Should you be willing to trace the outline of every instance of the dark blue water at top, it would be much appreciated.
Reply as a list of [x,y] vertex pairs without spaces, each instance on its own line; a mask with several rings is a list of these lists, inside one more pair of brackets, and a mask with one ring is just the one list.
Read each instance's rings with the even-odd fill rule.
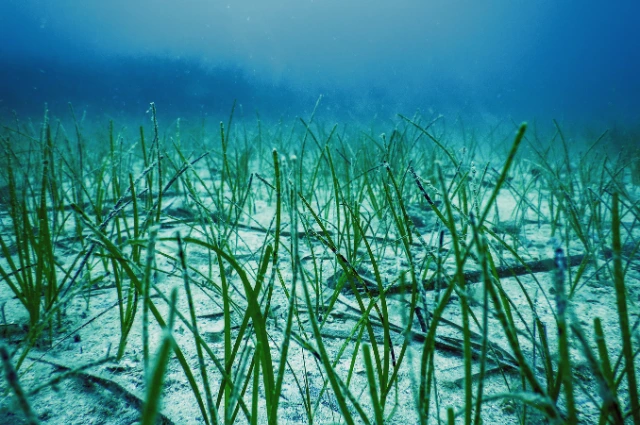
[[638,127],[640,123],[640,31],[636,23],[640,10],[637,2],[571,1],[416,1],[278,1],[256,0],[234,1],[74,1],[3,0],[0,4],[0,115],[13,110],[26,115],[41,113],[45,101],[53,111],[64,115],[68,101],[92,114],[143,114],[152,100],[162,112],[174,116],[226,114],[236,99],[246,113],[285,118],[308,114],[322,94],[321,112],[344,121],[422,112],[478,118],[495,117],[522,120],[562,120],[576,124]]

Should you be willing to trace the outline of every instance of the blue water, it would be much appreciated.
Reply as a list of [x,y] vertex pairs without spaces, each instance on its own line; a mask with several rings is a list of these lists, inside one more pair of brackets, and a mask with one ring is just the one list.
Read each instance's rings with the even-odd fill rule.
[[293,119],[311,112],[319,96],[323,96],[319,112],[329,118],[343,121],[393,118],[397,112],[463,116],[473,120],[505,119],[550,122],[552,118],[575,126],[640,128],[640,31],[636,23],[640,10],[638,1],[597,1],[441,0],[361,1],[255,0],[233,1],[193,0],[87,1],[0,0],[0,117],[13,111],[29,116],[41,113],[46,102],[53,113],[66,114],[68,102],[92,115],[143,116],[152,100],[167,117],[226,115],[236,99],[244,114]]

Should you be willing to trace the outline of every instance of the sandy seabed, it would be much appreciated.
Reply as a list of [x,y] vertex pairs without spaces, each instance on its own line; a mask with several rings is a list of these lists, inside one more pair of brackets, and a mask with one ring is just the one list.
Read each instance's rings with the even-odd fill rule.
[[[273,291],[268,313],[262,305],[275,371],[279,367],[293,281],[292,238],[297,238],[301,271],[315,280],[297,278],[294,324],[278,411],[279,423],[308,423],[304,400],[310,400],[315,424],[341,422],[343,416],[317,352],[309,315],[321,324],[322,341],[339,377],[349,381],[350,392],[373,419],[367,371],[362,356],[362,343],[371,343],[368,332],[361,332],[363,312],[353,292],[352,281],[365,301],[377,296],[376,276],[364,245],[350,256],[361,279],[345,278],[339,260],[320,235],[327,235],[298,201],[299,227],[293,232],[288,208],[282,215],[278,272],[269,264],[266,281]],[[118,297],[113,273],[104,268],[106,252],[93,232],[85,227],[82,241],[60,234],[55,239],[55,252],[61,270],[73,269],[75,257],[96,243],[96,254],[90,258],[77,295],[65,305],[52,330],[43,332],[19,369],[19,379],[41,424],[137,424],[146,389],[143,359],[142,306],[140,301],[122,358],[77,371],[35,393],[29,392],[60,375],[115,354],[121,339]],[[601,318],[613,362],[622,350],[616,296],[610,272],[612,256],[609,243],[593,242],[595,249],[587,262],[584,244],[560,222],[554,231],[544,189],[525,195],[530,207],[523,212],[516,187],[523,187],[532,177],[518,174],[501,191],[486,224],[521,257],[492,239],[489,246],[500,275],[500,284],[511,303],[522,351],[542,383],[545,379],[542,355],[532,344],[534,313],[546,327],[553,364],[557,368],[557,329],[553,262],[555,248],[562,247],[568,262],[567,282],[582,274],[568,300],[569,320],[593,340],[593,318]],[[401,287],[401,276],[407,276],[409,265],[389,208],[378,214],[364,201],[361,214],[371,218],[365,235],[375,253],[383,286],[387,288],[388,322],[393,363],[407,340],[407,348],[394,385],[386,398],[385,414],[390,424],[418,423],[416,408],[424,337],[419,320],[429,321],[430,314],[456,269],[450,233],[444,232],[442,248],[438,249],[440,232],[446,229],[414,187],[406,205],[407,214],[414,227],[410,247],[421,281],[429,283],[420,304],[422,316],[410,315],[411,292]],[[182,186],[176,185],[164,194],[154,256],[151,301],[165,319],[170,314],[166,300],[175,287],[178,292],[177,310],[189,318],[189,310],[175,236],[205,238],[207,226],[231,227],[226,246],[254,284],[266,245],[273,244],[277,199],[264,174],[241,213],[233,226],[224,223],[214,202],[197,206]],[[437,328],[430,421],[446,420],[446,408],[463,408],[465,379],[460,293],[453,293]],[[224,312],[219,286],[221,275],[215,255],[205,247],[186,243],[186,254],[199,332],[218,359],[224,359]],[[487,333],[490,348],[483,379],[484,396],[525,391],[515,358],[494,310],[490,310]],[[170,357],[162,390],[161,421],[178,424],[204,423],[194,393],[177,358]],[[573,340],[571,351],[576,400],[583,423],[599,423],[598,384],[579,345]],[[623,258],[631,324],[638,325],[640,293],[639,229],[632,213],[622,216],[622,225],[626,230]],[[9,287],[0,280],[0,303],[3,312],[0,336],[11,352],[22,352],[30,318]],[[479,323],[482,319],[484,288],[479,259],[472,255],[465,266],[466,300]],[[248,301],[237,271],[228,265],[222,270],[229,283],[231,303],[231,340],[235,343]],[[483,423],[521,423],[523,405],[507,398],[496,398],[482,404]],[[185,323],[177,319],[172,333],[200,387],[199,362],[193,334]],[[4,379],[0,383],[0,423],[15,424],[27,423],[16,399]],[[327,205],[322,217],[333,240],[340,241],[340,225],[330,189],[317,190],[312,206]],[[251,333],[245,335],[233,371],[237,383],[246,381],[256,340]],[[205,188],[220,185],[220,175],[197,165],[190,172],[203,201],[209,198]],[[474,394],[480,372],[478,358],[482,329],[472,322]],[[164,333],[153,317],[149,323],[149,345],[152,362]],[[205,356],[214,399],[221,391],[222,379],[212,361]],[[0,209],[3,240],[12,241],[12,226],[5,204]],[[379,348],[384,345],[383,325],[373,310],[369,317]],[[105,232],[127,257],[133,248],[110,227]],[[265,397],[261,383],[259,397],[259,423],[266,422]],[[527,423],[546,423],[541,413],[529,407]],[[314,312],[307,309],[301,284],[308,284]],[[121,216],[133,227],[133,210],[128,204]],[[242,399],[250,406],[253,386],[249,385]],[[74,218],[68,218],[68,235],[73,234]],[[638,200],[638,188],[630,185],[626,188]],[[235,421],[245,424],[246,418],[241,410]],[[340,242],[338,251],[343,255],[348,242]],[[441,287],[434,279],[437,274],[445,277]],[[464,235],[469,245],[473,244],[471,233]],[[7,268],[6,257],[0,261]]]

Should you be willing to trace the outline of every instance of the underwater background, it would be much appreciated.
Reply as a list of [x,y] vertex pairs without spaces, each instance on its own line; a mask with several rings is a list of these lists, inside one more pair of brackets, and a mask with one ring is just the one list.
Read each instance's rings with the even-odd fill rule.
[[0,0],[0,369],[0,425],[94,423],[118,425],[251,423],[440,424],[517,424],[640,423],[640,75],[639,1],[557,0]]
[[417,112],[464,118],[468,125],[504,120],[550,123],[553,118],[570,127],[624,134],[634,133],[640,122],[640,31],[637,24],[640,8],[638,1],[594,1],[445,0],[357,1],[322,0],[238,1],[190,0],[84,1],[70,0],[1,0],[0,5],[0,114],[7,118],[13,110],[22,116],[40,116],[46,103],[55,116],[68,113],[68,103],[94,117],[108,116],[141,120],[151,101],[156,103],[160,117],[225,117],[236,100],[244,116],[287,120],[310,113],[321,95],[320,116],[340,123],[394,119],[396,113],[411,114]]

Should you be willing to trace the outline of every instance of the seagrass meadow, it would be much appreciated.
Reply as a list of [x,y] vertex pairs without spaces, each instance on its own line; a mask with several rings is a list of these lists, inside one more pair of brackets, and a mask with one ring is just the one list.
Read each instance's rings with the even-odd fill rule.
[[47,110],[38,118],[3,117],[0,123],[0,361],[0,423],[11,424],[415,424],[640,424],[638,381],[640,338],[640,153],[635,147],[611,147],[607,130],[592,136],[569,135],[558,121],[546,135],[531,124],[503,121],[486,130],[471,131],[462,121],[420,114],[365,124],[330,122],[314,112],[302,118],[270,122],[239,117],[235,106],[221,119],[162,119],[152,103],[145,122],[122,122],[69,113],[58,119]]

